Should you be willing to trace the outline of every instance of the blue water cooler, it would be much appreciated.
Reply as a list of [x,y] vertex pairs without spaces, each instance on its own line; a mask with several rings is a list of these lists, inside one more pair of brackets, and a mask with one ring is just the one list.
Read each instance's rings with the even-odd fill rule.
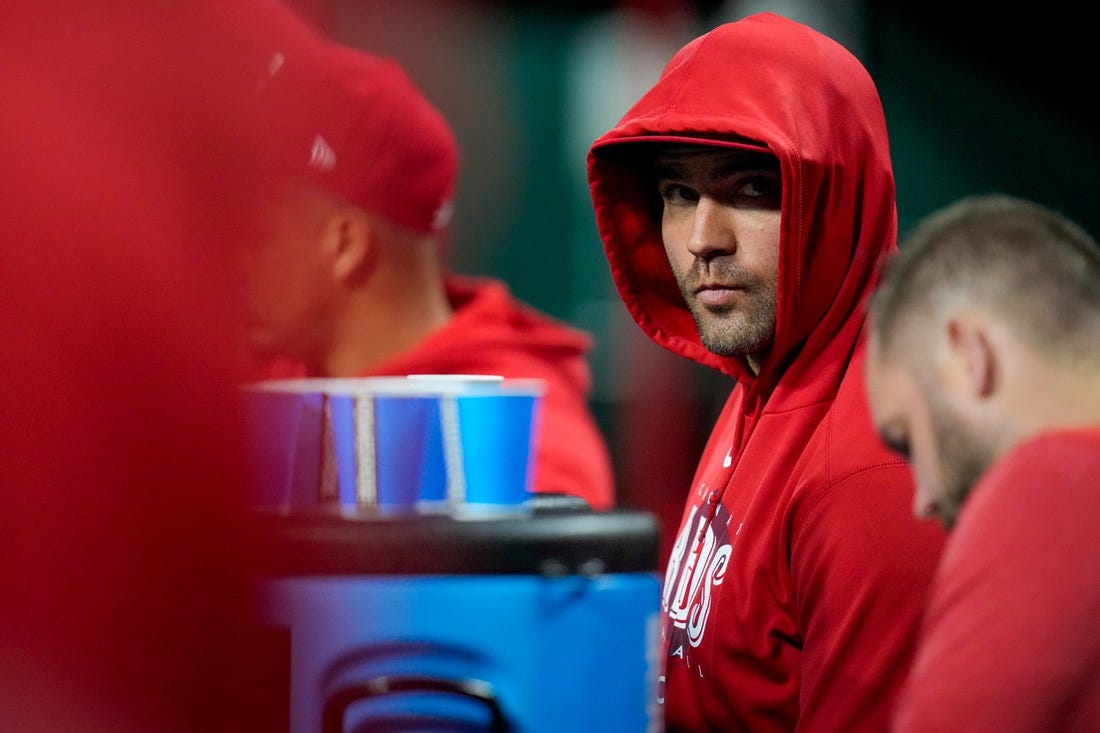
[[658,527],[651,514],[629,510],[602,512],[547,500],[526,516],[473,519],[438,516],[385,517],[366,511],[258,512],[256,614],[261,626],[286,640],[285,672],[289,694],[287,730],[291,733],[472,733],[479,730],[497,733],[651,733],[660,730],[653,688],[660,590],[657,574]]

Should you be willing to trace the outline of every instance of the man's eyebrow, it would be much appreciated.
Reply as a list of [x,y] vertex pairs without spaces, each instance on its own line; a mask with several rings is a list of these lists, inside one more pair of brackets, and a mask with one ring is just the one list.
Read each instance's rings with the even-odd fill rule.
[[679,158],[663,158],[657,157],[653,163],[653,170],[654,174],[658,179],[665,178],[673,178],[682,177],[684,166]]
[[909,443],[910,439],[908,433],[903,427],[899,425],[897,419],[886,420],[882,425],[876,425],[876,431],[881,441],[892,451],[908,459],[909,457]]
[[[749,171],[755,171],[773,173],[779,173],[779,164],[776,158],[765,155],[750,155],[731,157],[724,161],[715,169],[708,172],[707,179],[712,180],[719,180],[733,174]],[[653,163],[653,171],[657,179],[670,178],[682,178],[687,164],[682,156],[670,156],[666,157],[656,156]]]

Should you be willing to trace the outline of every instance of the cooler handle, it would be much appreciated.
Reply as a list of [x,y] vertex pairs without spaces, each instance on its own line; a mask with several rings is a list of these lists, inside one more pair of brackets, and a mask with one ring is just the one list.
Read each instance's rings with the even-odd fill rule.
[[485,704],[492,716],[490,733],[507,733],[506,721],[489,683],[481,680],[471,679],[456,681],[431,677],[386,675],[340,687],[328,696],[323,707],[323,733],[342,733],[345,715],[349,706],[360,700],[408,692],[443,692],[470,698]]

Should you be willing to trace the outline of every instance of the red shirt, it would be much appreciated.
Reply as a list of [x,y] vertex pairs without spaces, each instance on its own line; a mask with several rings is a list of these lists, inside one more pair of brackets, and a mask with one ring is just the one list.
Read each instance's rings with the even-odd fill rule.
[[900,699],[894,730],[905,732],[969,731],[1089,733],[1100,728],[1100,554],[1100,500],[1100,426],[1089,429],[1050,433],[1016,447],[982,477],[965,504],[949,540],[938,572],[910,678]]

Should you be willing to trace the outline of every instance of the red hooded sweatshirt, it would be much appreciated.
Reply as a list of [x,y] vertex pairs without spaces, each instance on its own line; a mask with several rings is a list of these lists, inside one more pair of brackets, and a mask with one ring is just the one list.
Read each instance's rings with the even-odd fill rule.
[[[936,524],[916,521],[911,510],[913,487],[909,468],[876,438],[862,392],[864,302],[876,281],[879,261],[896,243],[894,186],[884,114],[873,81],[858,60],[843,47],[807,27],[768,12],[718,27],[685,46],[670,61],[659,80],[588,153],[588,172],[595,213],[614,281],[633,320],[660,346],[730,375],[736,382],[701,456],[667,568],[663,597],[662,670],[655,687],[668,731],[806,731],[817,733],[887,730],[890,708],[908,669],[919,619],[944,536]],[[777,312],[773,347],[755,375],[740,358],[717,356],[704,348],[664,253],[655,183],[638,166],[655,140],[748,139],[777,156],[783,180]]]

